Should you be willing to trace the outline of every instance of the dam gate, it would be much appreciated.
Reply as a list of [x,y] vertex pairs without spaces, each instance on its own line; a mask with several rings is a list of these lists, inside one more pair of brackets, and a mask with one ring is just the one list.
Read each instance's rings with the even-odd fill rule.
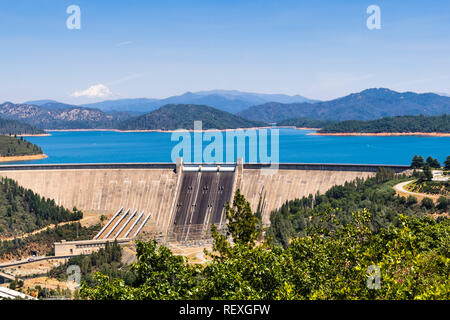
[[235,166],[225,166],[185,165],[181,167],[181,182],[174,208],[172,225],[169,229],[166,238],[172,241],[181,242],[205,239],[210,233],[210,228],[213,223],[220,229],[223,229],[226,220],[225,211],[226,203],[231,203],[233,194],[235,179]]

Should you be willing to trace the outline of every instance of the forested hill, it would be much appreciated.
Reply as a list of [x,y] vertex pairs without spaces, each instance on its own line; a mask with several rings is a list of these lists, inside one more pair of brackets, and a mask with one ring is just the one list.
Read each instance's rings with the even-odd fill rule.
[[0,178],[0,237],[18,236],[24,233],[28,233],[42,228],[49,225],[61,222],[78,220],[82,218],[82,213],[79,211],[69,211],[61,206],[57,206],[53,200],[43,198],[33,192],[18,185],[16,181],[6,178]]
[[17,156],[34,155],[43,153],[40,147],[31,143],[32,142],[26,141],[23,137],[17,138],[12,136],[8,136],[0,135],[0,157]]
[[0,134],[5,135],[12,135],[33,134],[45,134],[45,131],[42,130],[38,128],[25,123],[20,122],[15,120],[11,120],[1,119],[0,117]]
[[440,116],[432,116],[428,117],[424,116],[408,116],[390,117],[369,121],[362,121],[354,120],[344,121],[327,125],[317,132],[322,133],[400,133],[417,132],[430,133],[434,132],[439,133],[450,133],[450,115],[444,115]]
[[253,106],[237,114],[249,120],[269,122],[279,122],[286,119],[303,117],[308,118],[340,121],[349,120],[372,120],[385,117],[409,115],[415,115],[435,116],[445,114],[450,114],[450,97],[442,96],[432,93],[397,92],[384,88],[368,89],[358,93],[354,93],[341,98],[323,102],[315,103],[292,103],[288,104],[278,103],[269,103]]
[[328,120],[319,120],[307,118],[297,118],[293,119],[289,119],[281,121],[277,123],[277,126],[291,126],[299,128],[322,128],[328,125],[335,123],[334,121]]
[[194,129],[194,121],[202,121],[202,129],[223,129],[246,128],[264,126],[266,123],[248,120],[227,112],[203,105],[181,104],[168,104],[154,111],[144,115],[126,120],[119,125],[119,130],[168,130],[185,129],[190,130]]

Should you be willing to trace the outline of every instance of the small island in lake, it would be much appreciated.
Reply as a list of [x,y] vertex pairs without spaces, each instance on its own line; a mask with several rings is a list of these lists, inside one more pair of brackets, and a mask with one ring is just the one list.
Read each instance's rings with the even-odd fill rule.
[[33,144],[22,137],[18,138],[19,137],[0,135],[0,162],[24,161],[29,160],[37,160],[42,159],[47,157],[39,146]]
[[45,131],[27,124],[13,120],[0,119],[0,162],[24,161],[31,160],[39,160],[47,157],[39,146],[35,145],[30,142],[25,140],[22,136],[29,135],[47,135]]
[[385,136],[408,135],[441,136],[450,136],[450,116],[445,114],[440,116],[407,116],[387,117],[379,119],[367,121],[350,120],[329,124],[311,135],[332,135],[351,136],[364,135]]

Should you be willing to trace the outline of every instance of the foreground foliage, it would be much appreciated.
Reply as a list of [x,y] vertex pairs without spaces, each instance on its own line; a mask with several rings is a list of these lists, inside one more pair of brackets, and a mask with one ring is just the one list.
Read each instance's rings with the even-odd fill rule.
[[343,185],[333,186],[323,194],[319,193],[287,202],[271,213],[271,225],[266,234],[271,237],[275,243],[283,245],[286,249],[291,238],[305,236],[308,228],[318,224],[320,220],[320,214],[330,210],[336,217],[335,221],[328,221],[330,229],[351,222],[353,212],[367,209],[371,212],[374,231],[391,226],[400,226],[399,212],[409,216],[419,217],[431,212],[416,201],[415,197],[407,198],[397,195],[392,186],[411,179],[405,176],[395,176],[393,171],[380,168],[375,177],[364,179],[356,179]]
[[[188,265],[186,258],[173,255],[169,249],[154,242],[137,242],[137,262],[130,267],[137,279],[130,286],[123,279],[110,277],[101,273],[95,273],[93,286],[83,282],[80,292],[82,297],[90,299],[450,299],[450,284],[448,278],[450,270],[450,220],[442,218],[437,221],[427,217],[417,218],[401,216],[399,226],[393,226],[373,232],[373,217],[366,209],[352,213],[350,221],[337,224],[336,213],[330,210],[320,213],[321,223],[307,229],[305,236],[291,239],[286,249],[269,242],[259,244],[254,241],[260,231],[256,222],[243,224],[238,228],[229,223],[227,235],[219,233],[216,227],[212,227],[214,243],[212,252],[206,252],[209,262],[204,265]],[[242,220],[238,213],[247,214],[247,205],[238,191],[235,198],[234,225]],[[381,281],[379,289],[370,289],[371,274],[367,269],[372,266],[379,266]]]

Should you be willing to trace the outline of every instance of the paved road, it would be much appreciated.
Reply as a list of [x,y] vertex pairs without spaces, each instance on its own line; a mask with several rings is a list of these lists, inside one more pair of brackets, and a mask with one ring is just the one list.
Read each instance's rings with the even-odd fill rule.
[[4,268],[21,265],[32,263],[39,261],[50,260],[64,259],[68,259],[75,256],[83,255],[85,254],[78,254],[76,255],[54,256],[38,257],[29,258],[4,263],[0,264],[0,268]]
[[426,197],[429,198],[437,200],[441,195],[431,195],[429,194],[412,192],[405,189],[404,188],[406,185],[414,181],[415,180],[411,180],[409,181],[403,182],[396,185],[394,187],[395,190],[400,193],[405,194],[411,195],[421,199]]

